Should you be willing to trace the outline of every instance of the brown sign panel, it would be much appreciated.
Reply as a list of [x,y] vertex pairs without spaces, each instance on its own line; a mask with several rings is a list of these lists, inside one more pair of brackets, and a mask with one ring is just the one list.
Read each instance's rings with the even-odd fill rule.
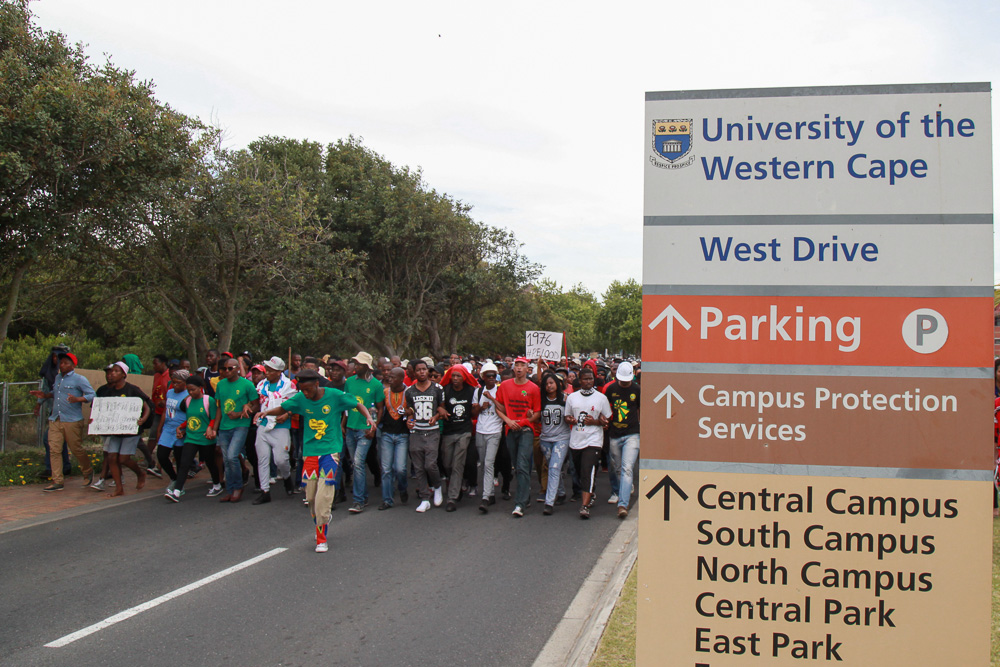
[[990,438],[992,383],[988,380],[882,377],[736,375],[645,372],[643,376],[642,408],[643,420],[642,458],[646,459],[869,467],[984,470],[993,467],[993,450]]

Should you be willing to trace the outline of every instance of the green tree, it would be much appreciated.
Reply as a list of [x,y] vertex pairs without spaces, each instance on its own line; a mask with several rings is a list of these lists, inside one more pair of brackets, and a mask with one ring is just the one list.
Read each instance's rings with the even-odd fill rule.
[[541,305],[543,316],[536,326],[528,328],[565,332],[569,352],[585,352],[596,349],[601,345],[595,334],[595,325],[601,306],[592,292],[579,283],[566,291],[552,279],[542,279],[537,283],[535,290]]
[[0,280],[7,285],[0,325],[0,348],[16,311],[22,284],[31,267],[44,255],[67,257],[77,252],[88,237],[117,238],[121,233],[119,212],[147,199],[160,180],[175,176],[188,153],[190,136],[196,124],[153,99],[151,83],[136,81],[133,73],[108,64],[97,68],[88,62],[80,46],[70,46],[62,33],[41,31],[34,23],[26,0],[0,2],[0,224]]
[[249,150],[230,151],[215,147],[194,165],[187,178],[170,185],[153,206],[135,208],[127,263],[111,257],[133,289],[128,295],[195,359],[201,359],[208,348],[231,349],[238,322],[242,346],[254,340],[264,349],[282,349],[329,325],[329,314],[357,288],[357,260],[350,250],[334,250],[324,243],[331,236],[318,222],[312,196],[303,180],[270,155]]
[[[351,137],[329,147],[325,160],[325,187],[321,190],[317,204],[322,222],[332,235],[331,245],[338,250],[349,249],[363,253],[362,277],[376,316],[370,326],[355,328],[349,343],[390,354],[428,350],[438,357],[457,344],[476,323],[476,311],[502,295],[521,290],[538,275],[539,269],[520,254],[520,245],[511,233],[474,221],[469,214],[470,207],[426,187],[419,171],[398,167]],[[344,307],[356,307],[351,300]]]
[[624,282],[613,281],[603,295],[603,305],[597,318],[596,327],[599,336],[603,336],[609,349],[638,354],[641,350],[642,326],[642,287],[636,280],[630,279]]

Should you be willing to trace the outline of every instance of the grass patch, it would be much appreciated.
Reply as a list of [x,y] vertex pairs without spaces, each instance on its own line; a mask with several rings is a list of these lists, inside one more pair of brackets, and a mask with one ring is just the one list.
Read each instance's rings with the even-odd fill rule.
[[[48,478],[39,477],[45,468],[44,463],[45,459],[43,449],[36,447],[12,447],[0,455],[0,487],[21,486],[31,484],[48,482]],[[86,440],[83,445],[89,456],[93,466],[99,469],[101,462],[101,445]],[[71,475],[80,475],[81,473],[77,459],[70,452],[69,457],[72,464],[72,470]]]
[[44,468],[44,455],[41,449],[35,448],[12,448],[0,455],[0,487],[25,485],[42,481],[38,475]]
[[635,629],[637,606],[637,568],[634,564],[632,570],[627,578],[594,657],[590,663],[591,667],[615,667],[635,664]]
[[[594,657],[590,663],[590,667],[623,667],[635,665],[635,627],[637,604],[637,567],[633,566]],[[993,561],[992,584],[991,663],[992,667],[1000,667],[1000,519],[993,519]]]

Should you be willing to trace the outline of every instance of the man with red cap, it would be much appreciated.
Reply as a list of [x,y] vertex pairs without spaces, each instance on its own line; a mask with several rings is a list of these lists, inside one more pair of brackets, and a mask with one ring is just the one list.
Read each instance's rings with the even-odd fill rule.
[[90,485],[93,480],[93,469],[86,452],[82,447],[83,427],[82,404],[91,402],[95,396],[94,389],[85,377],[75,372],[78,357],[68,352],[62,352],[58,354],[59,372],[55,378],[51,393],[33,389],[29,394],[42,399],[54,399],[49,421],[49,449],[52,473],[52,483],[42,490],[49,492],[63,490],[62,448],[64,441],[78,461],[85,479],[84,486]]
[[507,427],[506,442],[511,458],[515,463],[517,486],[514,509],[511,514],[516,518],[522,517],[530,499],[530,479],[533,451],[533,442],[540,417],[541,399],[539,386],[526,378],[530,362],[524,357],[518,357],[514,362],[514,377],[503,382],[497,392],[497,404],[502,409],[498,411]]

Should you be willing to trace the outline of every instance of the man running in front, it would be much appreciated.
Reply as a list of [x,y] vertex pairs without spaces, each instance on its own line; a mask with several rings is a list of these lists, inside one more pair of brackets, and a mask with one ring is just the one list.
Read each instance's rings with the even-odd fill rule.
[[280,405],[263,413],[263,417],[280,416],[290,412],[302,416],[304,432],[302,485],[306,487],[306,497],[315,524],[316,552],[328,552],[327,533],[332,514],[332,505],[336,490],[336,482],[343,442],[340,426],[341,415],[346,410],[357,408],[364,416],[369,427],[375,429],[375,424],[367,407],[355,397],[335,389],[319,387],[320,375],[315,370],[307,369],[299,372],[295,378],[300,391]]

